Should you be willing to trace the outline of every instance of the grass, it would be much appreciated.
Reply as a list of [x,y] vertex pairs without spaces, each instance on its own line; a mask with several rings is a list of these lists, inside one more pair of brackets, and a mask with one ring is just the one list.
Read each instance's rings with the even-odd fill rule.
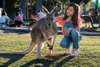
[[[40,60],[35,58],[36,55],[35,55],[34,51],[33,51],[28,54],[23,56],[9,55],[0,55],[0,67],[35,67],[35,65],[41,63],[46,67],[99,67],[100,65],[100,43],[99,39],[100,41],[100,36],[83,36],[81,42],[80,53],[79,57],[70,57],[66,55],[63,55],[64,51],[64,49],[59,46],[59,44],[63,36],[59,35],[58,34],[55,42],[54,50],[54,54],[51,58],[50,56],[49,59],[45,59],[47,58],[49,58],[47,57],[45,58],[44,56],[46,55],[47,51],[47,47],[45,46],[42,52],[43,57],[44,57],[44,59],[40,59]],[[28,47],[30,42],[30,35],[28,34],[21,34],[21,35],[13,33],[3,33],[5,34],[0,34],[0,51],[5,51],[9,52],[14,51],[22,51]]]

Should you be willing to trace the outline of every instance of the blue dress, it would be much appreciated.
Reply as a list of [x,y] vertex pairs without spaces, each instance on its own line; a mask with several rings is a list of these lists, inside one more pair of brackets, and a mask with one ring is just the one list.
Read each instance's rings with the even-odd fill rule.
[[74,27],[72,22],[64,22],[64,28],[73,28]]
[[75,49],[79,48],[80,42],[80,34],[76,28],[75,30],[75,27],[73,23],[74,22],[65,22],[64,24],[64,28],[65,32],[68,28],[72,28],[72,29],[66,37],[64,34],[64,36],[60,43],[60,46],[64,48],[68,48],[72,45],[70,44],[73,43],[73,48],[77,48]]

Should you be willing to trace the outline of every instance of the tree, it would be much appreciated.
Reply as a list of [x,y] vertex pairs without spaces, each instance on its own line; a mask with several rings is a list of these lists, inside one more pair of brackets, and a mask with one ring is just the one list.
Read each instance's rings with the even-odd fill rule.
[[6,1],[5,5],[5,9],[9,16],[12,17],[14,12],[15,12],[15,5],[18,0],[6,0],[5,3]]
[[83,3],[87,4],[90,0],[71,0],[69,1],[75,3],[79,4]]

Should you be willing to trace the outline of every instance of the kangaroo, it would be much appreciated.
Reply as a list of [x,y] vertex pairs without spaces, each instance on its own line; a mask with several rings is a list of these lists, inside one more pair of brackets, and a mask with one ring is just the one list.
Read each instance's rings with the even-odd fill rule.
[[25,50],[21,52],[0,52],[0,54],[28,54],[31,50],[32,52],[33,47],[34,49],[36,45],[37,48],[37,58],[40,58],[41,56],[41,48],[44,42],[46,41],[48,45],[49,50],[48,54],[49,52],[49,55],[51,55],[53,50],[54,43],[57,31],[56,29],[56,25],[53,20],[53,14],[54,10],[51,11],[51,12],[47,14],[47,16],[37,21],[36,22],[32,27],[32,29],[30,33],[31,38],[31,42],[29,47]]
[[[55,23],[54,23],[52,18],[49,14],[48,16],[44,18],[39,20],[32,28],[31,35],[31,40],[32,38],[31,43],[32,46],[33,44],[33,48],[36,44],[37,46],[37,57],[40,58],[41,56],[41,51],[40,51],[43,44],[41,43],[44,43],[46,40],[49,48],[49,52],[50,56],[52,53],[54,42],[56,34],[56,30]],[[32,48],[32,47],[31,46],[31,48]]]

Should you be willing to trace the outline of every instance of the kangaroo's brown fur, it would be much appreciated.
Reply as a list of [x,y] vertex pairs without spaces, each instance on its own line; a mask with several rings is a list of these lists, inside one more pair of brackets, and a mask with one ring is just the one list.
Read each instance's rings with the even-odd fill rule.
[[49,16],[48,16],[44,18],[39,20],[35,25],[34,23],[34,27],[33,25],[31,33],[31,40],[32,38],[31,42],[32,41],[31,45],[35,45],[33,46],[37,45],[37,57],[39,58],[41,55],[41,51],[40,50],[43,42],[46,41],[48,42],[48,45],[50,52],[49,54],[51,54],[53,49],[54,42],[56,33],[56,29],[55,24],[53,21],[53,19]]

